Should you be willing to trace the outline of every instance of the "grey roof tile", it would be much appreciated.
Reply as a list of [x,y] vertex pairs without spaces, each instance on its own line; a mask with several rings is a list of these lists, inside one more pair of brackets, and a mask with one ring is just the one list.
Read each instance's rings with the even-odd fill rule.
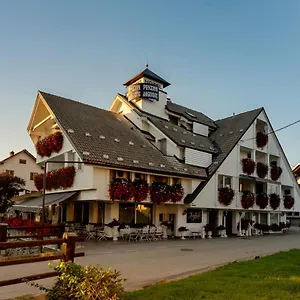
[[[112,112],[75,101],[43,92],[40,93],[54,114],[58,122],[62,127],[69,138],[74,147],[85,161],[90,163],[137,170],[149,172],[163,173],[191,177],[207,177],[205,168],[190,166],[180,162],[175,158],[171,158],[164,155],[144,137],[142,133],[124,117]],[[69,127],[73,129],[74,133],[68,134]],[[129,142],[135,143],[133,147]],[[91,136],[86,136],[87,131]],[[164,169],[159,165],[165,165]],[[104,135],[105,139],[99,137]],[[119,142],[115,142],[116,138]]]

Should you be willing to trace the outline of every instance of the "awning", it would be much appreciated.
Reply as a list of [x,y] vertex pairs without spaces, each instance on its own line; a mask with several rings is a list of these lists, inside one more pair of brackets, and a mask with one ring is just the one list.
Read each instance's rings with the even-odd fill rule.
[[[42,197],[38,197],[22,202],[23,203],[13,205],[13,209],[15,210],[27,212],[39,212],[42,208]],[[45,197],[45,206],[48,206],[56,204],[65,201],[77,193],[75,192],[63,192],[65,193],[46,194]]]

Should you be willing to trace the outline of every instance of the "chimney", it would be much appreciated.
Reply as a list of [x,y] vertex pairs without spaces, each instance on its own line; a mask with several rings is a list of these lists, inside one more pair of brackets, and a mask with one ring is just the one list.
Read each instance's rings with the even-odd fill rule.
[[14,156],[15,152],[14,154],[14,151],[12,151],[8,154],[10,154],[10,156]]

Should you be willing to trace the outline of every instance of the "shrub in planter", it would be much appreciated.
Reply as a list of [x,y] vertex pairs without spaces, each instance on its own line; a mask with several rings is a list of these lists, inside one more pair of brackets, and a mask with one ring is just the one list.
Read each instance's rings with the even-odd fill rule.
[[270,196],[270,205],[273,210],[275,210],[279,207],[280,203],[280,199],[279,195],[275,194],[277,193],[272,193]]
[[123,297],[124,291],[122,284],[123,280],[119,278],[120,274],[118,271],[105,270],[98,266],[88,266],[84,267],[73,263],[68,263],[62,262],[53,269],[60,274],[54,284],[51,288],[47,288],[35,283],[29,283],[29,284],[39,288],[47,293],[46,300],[86,300],[90,299],[99,300],[118,300]]
[[116,226],[120,226],[120,224],[118,220],[114,219],[112,219],[114,220],[107,224],[107,226],[111,228],[112,228]]
[[271,229],[274,233],[275,232],[281,231],[281,229],[279,225],[275,223],[273,224],[271,224]]
[[204,227],[206,232],[213,231],[213,227],[212,224],[206,224]]
[[256,139],[256,143],[258,148],[262,148],[266,146],[268,142],[268,135],[263,132],[257,132]]
[[255,202],[254,194],[248,190],[244,191],[243,190],[243,194],[241,200],[242,207],[245,209],[249,209],[249,208],[253,207],[253,206]]
[[281,230],[286,228],[287,227],[286,224],[287,223],[281,222],[280,221],[279,226]]
[[178,228],[179,233],[180,232],[184,232],[189,230],[185,227],[182,226]]
[[263,162],[258,162],[256,166],[256,168],[257,176],[261,178],[265,178],[266,177],[268,173],[268,169],[269,169],[267,164],[261,163]]
[[217,228],[218,231],[226,230],[225,226],[221,225],[220,224]]
[[270,226],[266,224],[262,224],[262,231],[265,232],[269,231],[270,230]]
[[284,207],[287,209],[291,209],[294,205],[295,201],[293,197],[289,195],[285,195],[284,198]]
[[260,208],[261,209],[265,209],[268,205],[269,199],[267,194],[265,193],[261,193],[256,196],[256,203]]
[[218,199],[219,203],[220,203],[227,206],[230,205],[234,197],[234,190],[230,188],[226,187],[224,187],[219,189],[219,194]]
[[271,179],[275,181],[277,181],[280,177],[282,173],[282,168],[278,166],[272,166],[271,169]]
[[262,230],[262,225],[258,223],[255,223],[254,226],[254,228],[258,230]]
[[[251,226],[253,223],[253,221],[249,219],[241,219],[241,230],[248,230],[249,223]],[[237,228],[238,231],[239,229],[240,223],[238,223]]]
[[242,160],[243,172],[249,175],[253,174],[254,172],[256,163],[251,159],[249,158],[245,158],[243,159]]
[[162,223],[161,221],[161,226],[164,226],[168,228],[168,229],[172,229],[173,225],[173,223],[168,221],[163,221]]

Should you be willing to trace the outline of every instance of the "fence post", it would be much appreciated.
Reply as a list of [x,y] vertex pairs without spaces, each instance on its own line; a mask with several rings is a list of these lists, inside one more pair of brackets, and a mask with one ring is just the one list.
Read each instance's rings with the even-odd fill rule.
[[61,249],[64,255],[64,261],[67,262],[74,262],[75,251],[76,241],[77,236],[76,233],[68,232],[63,234],[63,239],[67,240],[66,241],[66,242],[62,244],[62,248]]
[[0,242],[6,242],[7,240],[7,230],[8,224],[2,223],[0,223]]
[[59,238],[62,238],[65,231],[65,224],[63,223],[59,225]]

